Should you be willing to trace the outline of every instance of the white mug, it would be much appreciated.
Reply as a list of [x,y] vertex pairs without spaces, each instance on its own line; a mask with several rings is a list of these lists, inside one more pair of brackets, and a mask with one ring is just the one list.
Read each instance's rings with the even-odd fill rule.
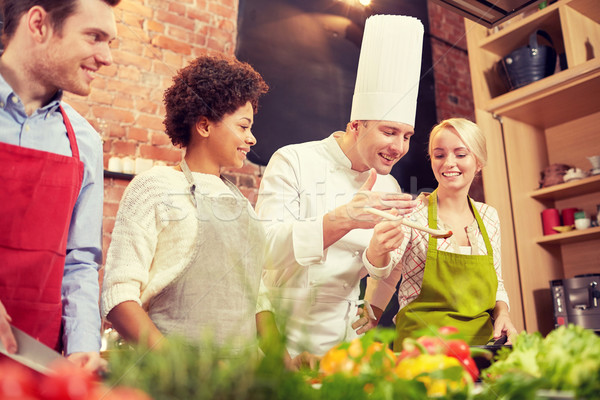
[[590,218],[580,218],[575,220],[575,225],[576,229],[581,230],[589,228],[591,224],[591,222]]

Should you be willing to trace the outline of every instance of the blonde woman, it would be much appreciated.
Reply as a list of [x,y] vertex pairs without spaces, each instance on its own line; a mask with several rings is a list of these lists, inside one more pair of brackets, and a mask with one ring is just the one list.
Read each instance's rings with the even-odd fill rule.
[[500,245],[500,226],[497,211],[486,204],[472,200],[468,195],[471,184],[486,163],[487,157],[485,136],[476,124],[466,119],[454,118],[440,122],[430,133],[429,156],[438,187],[433,193],[419,196],[420,203],[409,218],[420,225],[453,231],[453,235],[445,239],[436,239],[425,233],[405,226],[396,221],[384,221],[377,225],[363,260],[372,276],[382,278],[394,273],[402,276],[398,297],[400,309],[396,317],[397,337],[393,346],[399,350],[403,339],[418,330],[428,327],[453,326],[459,329],[472,345],[481,345],[516,332],[508,313],[510,303],[502,281]]

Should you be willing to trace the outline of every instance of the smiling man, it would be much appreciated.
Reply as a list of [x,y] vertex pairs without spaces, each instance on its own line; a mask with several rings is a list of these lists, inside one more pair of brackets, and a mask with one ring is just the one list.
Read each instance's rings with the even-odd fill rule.
[[63,352],[70,360],[90,370],[96,370],[104,364],[100,356],[100,318],[98,306],[98,266],[101,261],[101,233],[103,198],[103,161],[100,137],[90,124],[72,108],[61,100],[64,90],[83,96],[90,93],[90,86],[98,69],[112,63],[109,44],[116,34],[116,26],[113,10],[120,0],[2,0],[4,52],[0,58],[0,205],[0,340],[9,352],[17,352],[17,344],[11,332],[9,323],[31,335],[50,347]]
[[[395,163],[407,153],[414,126],[420,72],[423,32],[423,24],[413,17],[378,15],[367,19],[360,56],[350,121],[344,132],[335,132],[324,140],[287,146],[277,151],[270,160],[262,179],[256,209],[265,226],[271,261],[265,268],[264,280],[270,291],[273,305],[281,309],[280,329],[285,329],[290,355],[295,356],[304,350],[320,356],[339,342],[351,339],[376,325],[377,321],[359,308],[359,282],[366,274],[361,257],[372,234],[372,229],[381,218],[366,213],[364,208],[395,209],[401,214],[409,213],[416,204],[408,194],[402,194],[399,185],[389,173]],[[397,282],[390,280],[378,282],[376,291],[371,280],[366,290],[374,291],[373,301],[376,318],[381,315],[393,293]],[[355,321],[357,313],[362,317]]]

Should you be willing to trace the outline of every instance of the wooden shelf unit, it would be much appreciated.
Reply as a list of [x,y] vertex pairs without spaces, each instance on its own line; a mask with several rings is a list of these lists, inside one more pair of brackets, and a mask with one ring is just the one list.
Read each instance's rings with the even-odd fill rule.
[[[554,327],[553,312],[549,281],[557,279],[569,278],[580,274],[600,272],[600,228],[543,236],[540,215],[544,209],[577,207],[591,214],[596,214],[596,205],[600,204],[600,176],[594,176],[538,190],[541,171],[548,165],[556,163],[567,164],[588,171],[592,167],[586,157],[600,154],[600,0],[560,0],[546,8],[494,32],[465,19],[476,121],[488,136],[488,164],[483,171],[484,188],[486,201],[497,209],[501,218],[503,276],[511,301],[511,317],[518,329],[547,333]],[[516,48],[527,45],[530,33],[541,28],[551,35],[556,51],[566,55],[567,68],[541,80],[512,91],[508,90],[498,71],[498,61]]]

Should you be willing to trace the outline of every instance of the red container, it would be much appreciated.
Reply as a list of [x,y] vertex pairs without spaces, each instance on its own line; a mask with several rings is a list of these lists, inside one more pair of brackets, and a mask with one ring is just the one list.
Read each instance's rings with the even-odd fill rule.
[[541,212],[543,231],[544,235],[558,234],[558,232],[551,228],[561,225],[560,216],[558,209],[553,208],[551,209],[547,209]]
[[575,208],[566,208],[568,209],[564,209],[561,211],[562,219],[562,224],[565,226],[574,225],[574,223],[575,217],[574,219],[575,212],[579,209]]

